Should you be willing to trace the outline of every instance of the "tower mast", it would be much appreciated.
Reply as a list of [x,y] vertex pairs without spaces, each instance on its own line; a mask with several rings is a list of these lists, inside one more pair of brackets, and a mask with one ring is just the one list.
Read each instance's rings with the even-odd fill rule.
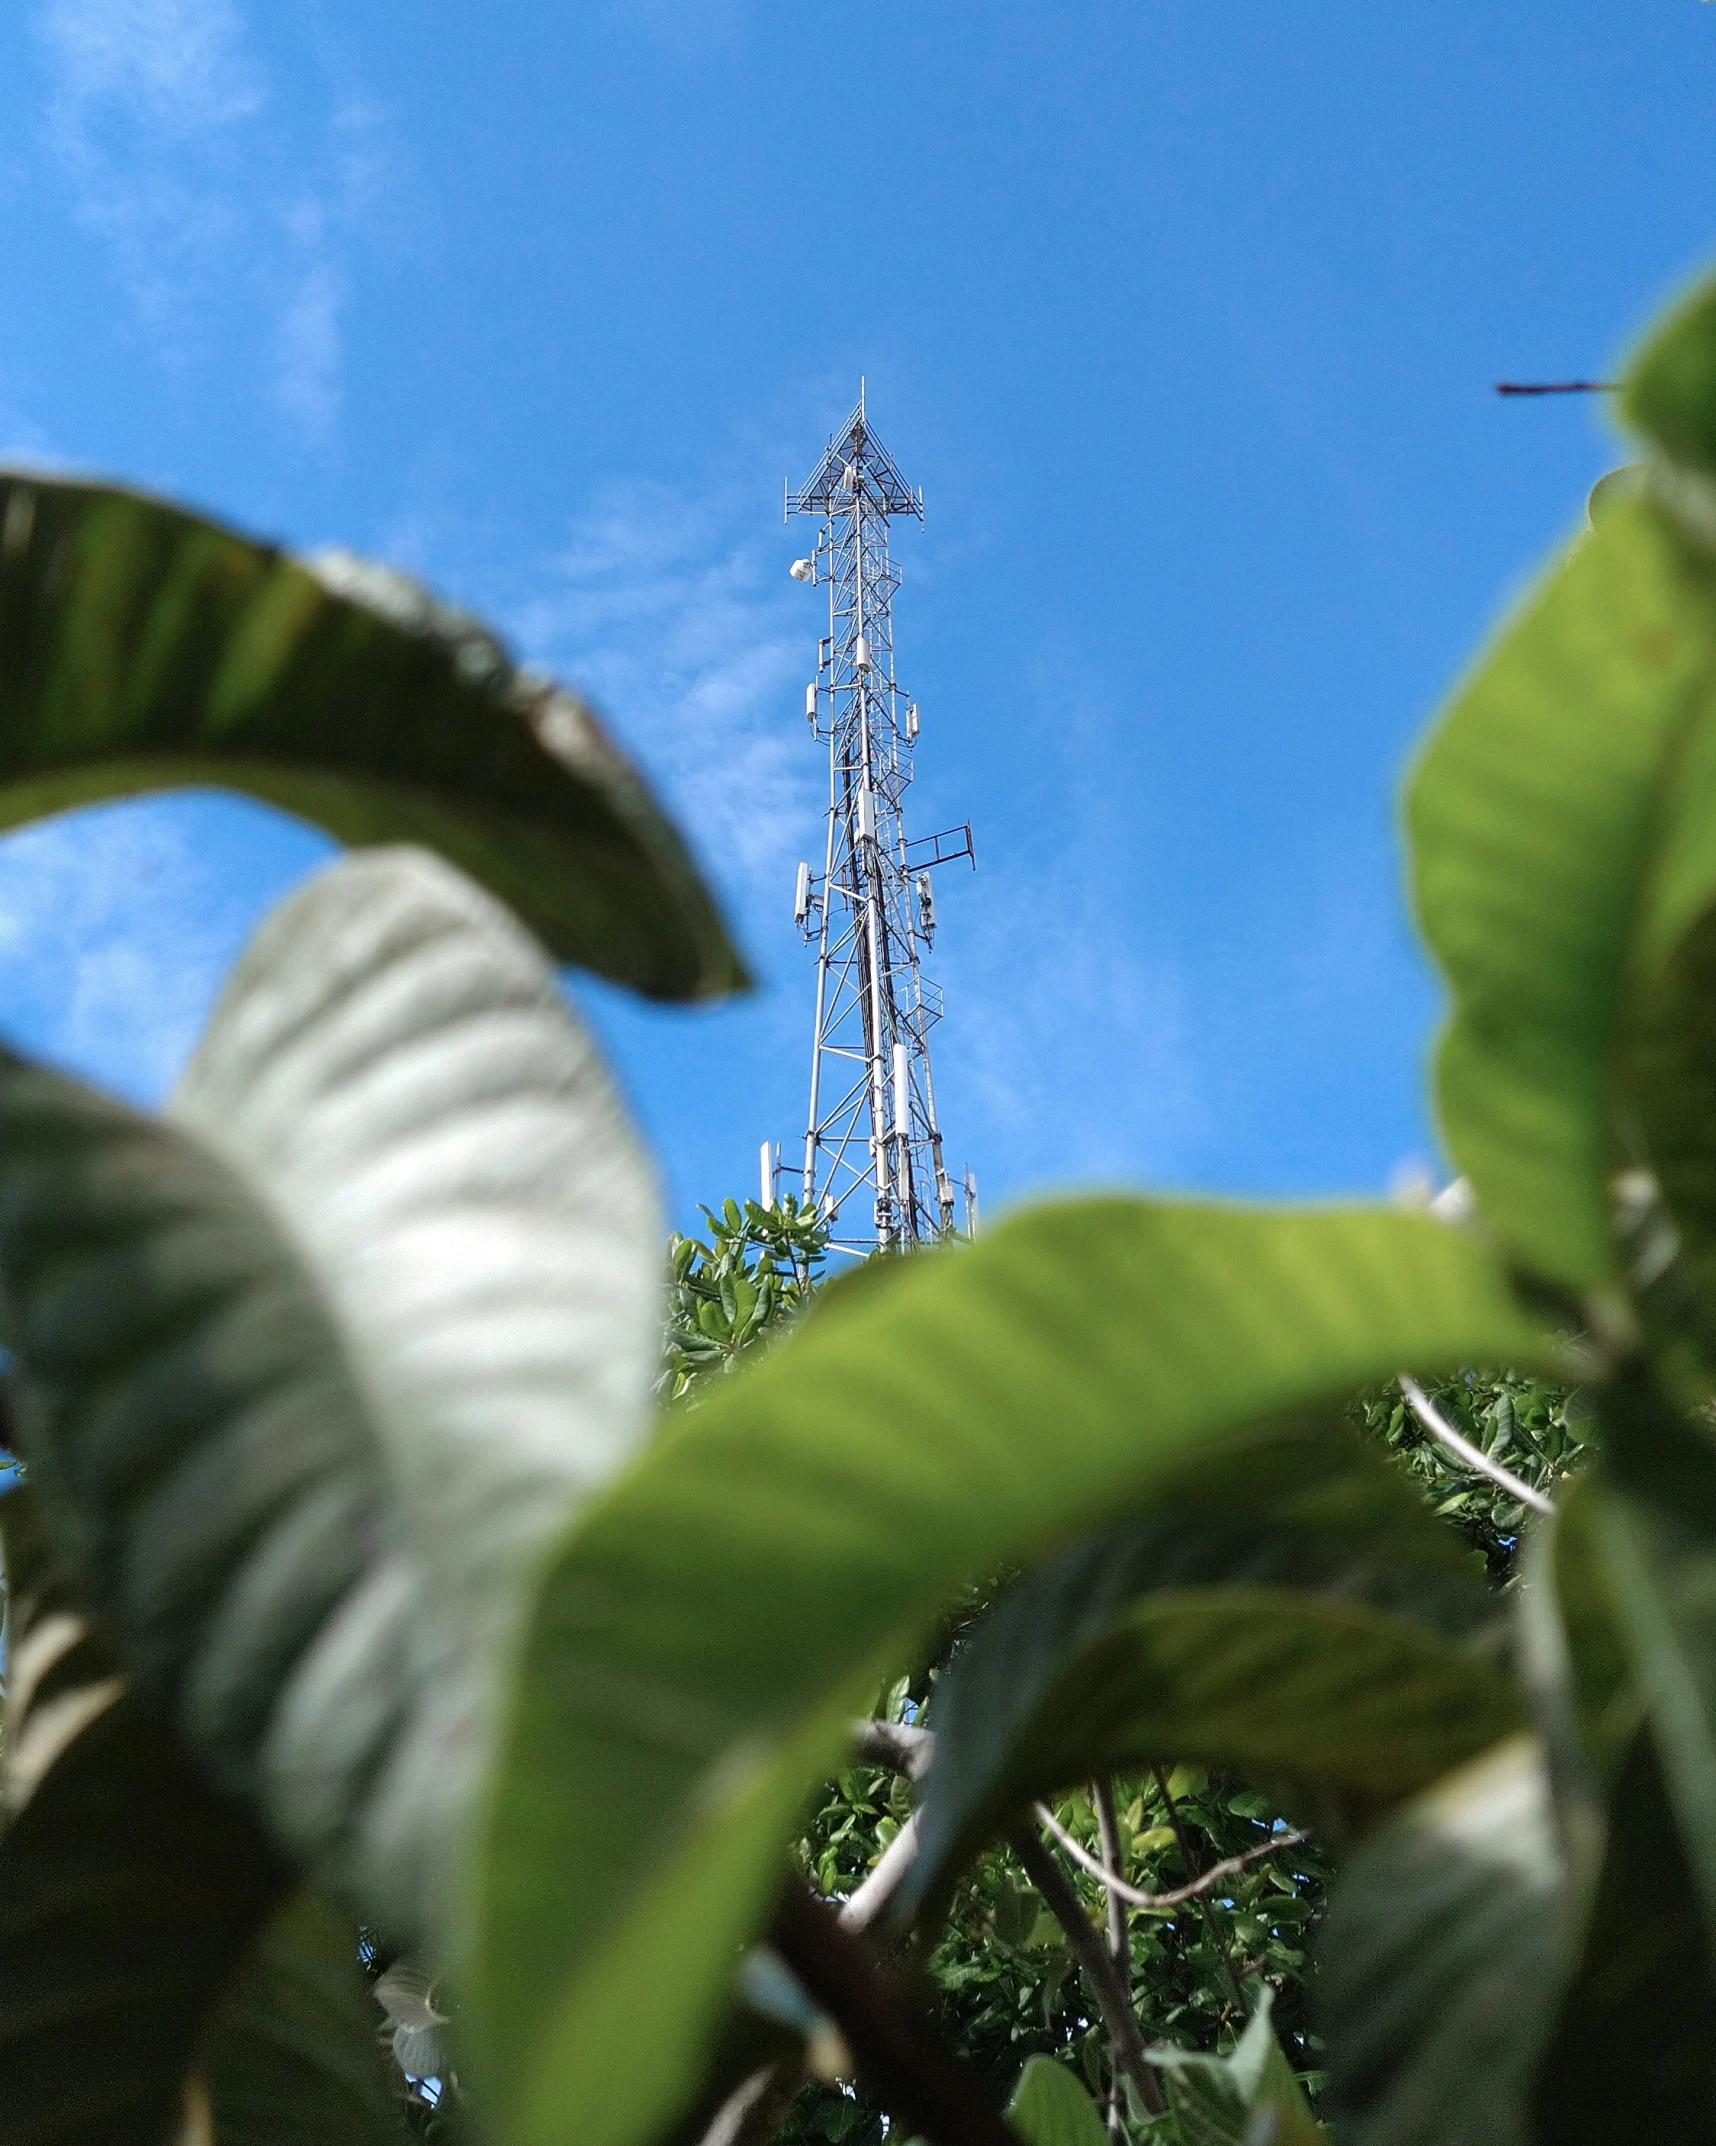
[[[943,1011],[942,993],[923,971],[936,929],[932,875],[937,865],[974,857],[969,824],[913,840],[906,833],[902,799],[911,779],[920,718],[896,680],[891,606],[902,577],[890,558],[888,524],[895,517],[923,518],[923,504],[870,427],[862,385],[858,404],[799,492],[786,492],[785,515],[810,514],[822,519],[813,553],[792,566],[794,578],[828,590],[828,633],[821,639],[816,677],[806,689],[805,714],[816,739],[828,746],[830,777],[823,870],[799,866],[794,916],[817,951],[816,1002],[801,1196],[830,1220],[832,1243],[850,1252],[906,1246],[944,1235],[955,1226],[956,1191],[945,1164],[930,1061],[929,1033]],[[968,1221],[975,1189],[966,1179]]]

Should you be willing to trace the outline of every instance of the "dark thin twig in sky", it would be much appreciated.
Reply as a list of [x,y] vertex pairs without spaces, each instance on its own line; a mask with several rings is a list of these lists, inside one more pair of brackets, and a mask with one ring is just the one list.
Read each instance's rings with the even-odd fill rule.
[[1619,383],[1598,381],[1576,380],[1572,381],[1539,383],[1504,381],[1495,383],[1495,392],[1503,396],[1537,396],[1593,392],[1613,392],[1618,390]]

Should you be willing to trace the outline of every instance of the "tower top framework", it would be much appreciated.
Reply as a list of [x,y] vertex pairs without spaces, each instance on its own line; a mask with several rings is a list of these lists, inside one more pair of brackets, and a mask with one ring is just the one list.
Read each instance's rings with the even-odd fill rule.
[[[813,514],[822,522],[812,553],[792,563],[793,578],[827,590],[827,625],[805,701],[806,721],[830,755],[824,869],[800,864],[795,895],[795,919],[817,951],[817,985],[801,1197],[827,1217],[835,1247],[854,1252],[919,1243],[954,1229],[959,1196],[944,1160],[931,1063],[929,1034],[944,1012],[942,993],[924,971],[937,926],[932,874],[944,863],[975,860],[969,824],[914,839],[907,835],[903,799],[912,777],[921,716],[896,674],[892,603],[902,579],[888,548],[891,519],[923,519],[923,502],[870,426],[862,384],[858,403],[801,488],[784,492],[785,518]],[[969,1224],[976,1192],[968,1176],[963,1187]]]

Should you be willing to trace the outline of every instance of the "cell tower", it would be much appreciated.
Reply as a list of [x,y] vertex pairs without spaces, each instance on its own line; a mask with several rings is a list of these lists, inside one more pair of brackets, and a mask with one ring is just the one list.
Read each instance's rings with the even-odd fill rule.
[[[858,405],[799,492],[786,491],[785,512],[823,518],[814,550],[790,568],[796,580],[828,588],[828,633],[821,640],[816,678],[806,688],[805,712],[814,736],[829,747],[830,786],[823,871],[798,867],[795,919],[817,950],[817,986],[801,1197],[828,1217],[834,1246],[852,1252],[912,1245],[944,1235],[955,1226],[956,1189],[944,1160],[930,1061],[929,1033],[943,1011],[942,993],[922,970],[936,933],[932,871],[955,860],[975,861],[969,824],[912,841],[906,833],[902,799],[911,779],[920,718],[896,678],[891,604],[902,577],[889,556],[888,524],[896,516],[923,517],[923,504],[868,424],[862,385]],[[974,1221],[975,1186],[963,1180],[967,1227]],[[764,1149],[765,1197],[776,1173]]]

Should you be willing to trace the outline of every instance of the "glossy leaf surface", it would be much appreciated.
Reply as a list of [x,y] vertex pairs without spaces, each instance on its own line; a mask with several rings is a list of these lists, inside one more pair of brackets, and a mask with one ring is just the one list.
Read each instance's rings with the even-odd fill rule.
[[538,947],[488,896],[436,859],[405,850],[345,859],[308,884],[267,922],[232,978],[166,1120],[151,1120],[15,1057],[0,1064],[0,1281],[18,1374],[19,1430],[57,1542],[78,1585],[114,1633],[132,1687],[171,1717],[221,1785],[265,1812],[280,1842],[398,1942],[446,1936],[468,1810],[487,1769],[495,1682],[541,1554],[567,1516],[637,1443],[657,1351],[659,1225],[648,1174],[602,1066]]
[[1431,1221],[1387,1212],[1268,1213],[1112,1201],[1047,1209],[1000,1228],[970,1248],[917,1256],[879,1288],[852,1291],[762,1363],[669,1424],[639,1464],[574,1532],[547,1585],[531,1637],[488,1841],[483,1941],[474,1984],[485,2090],[522,2146],[576,2134],[588,2146],[631,2146],[688,2096],[739,1945],[762,1915],[795,1814],[842,1744],[845,1719],[963,1585],[1148,1501],[1154,1473],[1233,1433],[1410,1366],[1554,1362],[1552,1344],[1517,1308],[1489,1254]]
[[559,956],[661,998],[692,998],[728,990],[745,979],[698,871],[637,775],[577,698],[517,671],[490,632],[400,576],[342,555],[308,564],[164,502],[110,486],[0,471],[0,828],[75,804],[170,787],[217,785],[246,792],[315,822],[351,845],[414,841],[437,849],[509,902]]

